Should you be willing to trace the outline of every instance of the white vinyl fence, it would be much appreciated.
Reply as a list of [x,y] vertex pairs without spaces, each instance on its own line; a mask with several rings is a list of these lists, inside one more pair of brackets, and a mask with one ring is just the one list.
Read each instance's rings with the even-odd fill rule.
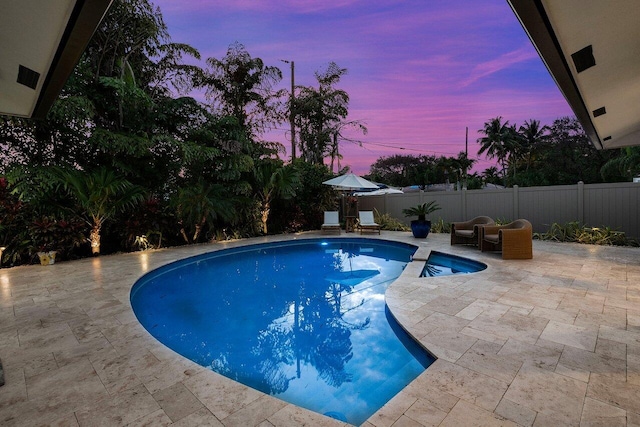
[[472,190],[429,192],[418,192],[359,197],[359,210],[370,210],[375,208],[381,213],[386,213],[408,224],[412,218],[405,218],[401,211],[405,208],[434,200],[443,208],[429,215],[429,219],[434,220],[442,219],[446,222],[463,221],[481,215],[508,221],[523,218],[531,222],[535,232],[546,232],[551,224],[556,223],[562,224],[574,221],[593,227],[607,226],[626,233],[627,237],[640,239],[640,183],[584,184],[580,181],[577,185],[513,188],[497,190]]

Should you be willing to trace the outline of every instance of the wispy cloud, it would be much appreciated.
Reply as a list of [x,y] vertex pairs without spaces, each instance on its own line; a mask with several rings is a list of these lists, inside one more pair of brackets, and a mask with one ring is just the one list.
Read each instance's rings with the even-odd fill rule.
[[359,4],[367,5],[366,1],[362,0],[334,0],[330,1],[322,0],[281,0],[277,1],[249,0],[236,0],[232,1],[224,0],[196,0],[186,1],[177,1],[169,7],[171,8],[228,11],[263,12],[309,13],[315,13],[344,8]]
[[497,58],[478,64],[473,68],[468,78],[462,82],[462,87],[468,86],[479,80],[496,73],[509,68],[513,65],[532,60],[539,57],[531,45],[527,45],[515,50],[501,55]]

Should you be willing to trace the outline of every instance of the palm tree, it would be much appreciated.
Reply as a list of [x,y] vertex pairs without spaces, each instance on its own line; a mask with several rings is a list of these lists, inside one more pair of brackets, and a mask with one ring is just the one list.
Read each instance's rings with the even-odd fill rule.
[[269,217],[272,201],[276,198],[289,199],[295,196],[296,192],[296,188],[300,182],[300,173],[291,165],[283,167],[282,162],[271,159],[260,161],[255,171],[256,189],[257,196],[260,202],[260,206],[262,230],[265,235],[268,232],[267,223]]
[[467,176],[469,169],[471,169],[476,161],[475,159],[469,159],[465,152],[460,152],[454,162],[457,167],[458,167],[461,179],[463,182],[463,186],[467,186]]
[[500,182],[500,179],[497,168],[494,166],[492,166],[487,168],[483,173],[482,171],[482,177],[486,184],[487,183],[496,184]]
[[515,127],[509,125],[509,121],[502,122],[502,117],[500,116],[485,122],[484,127],[478,131],[486,136],[477,140],[481,147],[477,154],[482,154],[486,151],[489,158],[497,158],[502,168],[503,177],[506,185],[506,177],[507,165],[510,159],[514,160],[517,155],[517,149],[518,145],[516,135]]
[[86,217],[85,221],[91,226],[91,230],[89,240],[91,245],[92,253],[97,256],[100,252],[100,241],[102,225],[117,213],[133,207],[144,198],[144,192],[142,188],[131,183],[123,177],[105,167],[101,167],[88,173],[80,170],[56,169],[55,176],[58,182],[75,200]]
[[546,133],[549,129],[547,125],[540,127],[540,120],[529,119],[529,121],[525,121],[524,125],[520,126],[518,133],[519,135],[519,142],[521,146],[523,156],[525,157],[526,165],[526,170],[528,171],[531,165],[533,156],[535,152],[546,137]]
[[[180,229],[180,233],[186,243],[196,242],[200,236],[207,222],[208,221],[213,222],[219,217],[226,219],[232,218],[235,212],[235,207],[232,199],[228,196],[224,186],[220,184],[213,184],[200,180],[196,184],[179,189],[177,194],[172,203],[176,210]],[[191,240],[188,236],[187,229],[194,231]]]

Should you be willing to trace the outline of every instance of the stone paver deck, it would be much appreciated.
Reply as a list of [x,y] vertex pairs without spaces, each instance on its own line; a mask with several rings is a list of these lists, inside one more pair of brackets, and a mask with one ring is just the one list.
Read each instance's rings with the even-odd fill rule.
[[[416,241],[407,233],[382,232],[382,238],[419,244],[420,248],[399,279],[387,289],[387,304],[402,326],[439,359],[367,421],[367,426],[640,426],[640,249],[534,242],[534,260],[502,260],[498,254],[485,254],[468,247],[449,247],[448,235],[431,234],[426,241]],[[199,253],[256,242],[317,237],[318,233],[309,233],[99,257],[47,266],[26,266],[0,270],[0,357],[4,366],[6,384],[0,388],[0,425],[111,426],[224,426],[331,426],[344,424],[261,393],[190,362],[160,344],[138,323],[129,303],[130,287],[141,275],[164,264]],[[485,271],[473,274],[436,278],[417,278],[431,249],[462,255],[489,264]]]

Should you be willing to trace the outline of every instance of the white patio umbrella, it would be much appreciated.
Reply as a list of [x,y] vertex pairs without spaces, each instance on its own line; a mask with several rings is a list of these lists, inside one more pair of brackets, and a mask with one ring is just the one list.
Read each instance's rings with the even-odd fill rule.
[[377,185],[363,178],[352,173],[349,173],[323,182],[323,184],[332,186],[338,189],[347,190],[354,190],[366,188],[371,188],[376,189],[379,187]]
[[376,190],[367,192],[356,192],[352,195],[357,196],[372,196],[376,195],[393,194],[403,194],[405,193],[401,190],[393,188],[384,188]]

